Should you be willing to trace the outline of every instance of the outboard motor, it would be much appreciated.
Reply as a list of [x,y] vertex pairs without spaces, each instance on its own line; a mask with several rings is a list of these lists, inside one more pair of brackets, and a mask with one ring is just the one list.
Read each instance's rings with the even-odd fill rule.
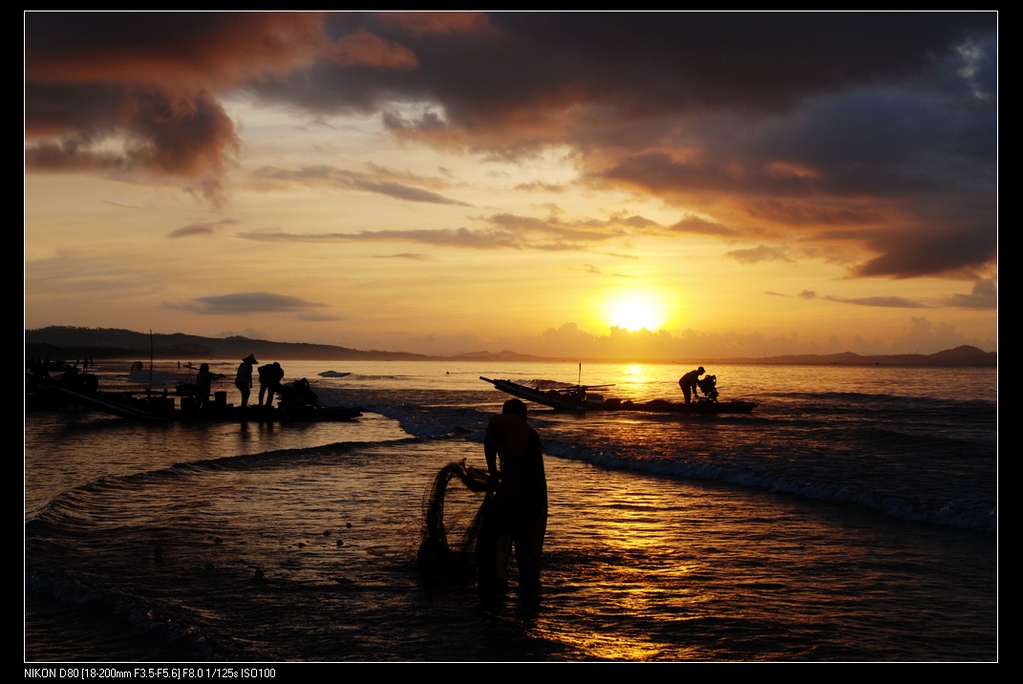
[[703,396],[697,399],[699,401],[709,401],[716,402],[719,394],[716,388],[716,376],[708,374],[701,379],[697,380],[697,385]]

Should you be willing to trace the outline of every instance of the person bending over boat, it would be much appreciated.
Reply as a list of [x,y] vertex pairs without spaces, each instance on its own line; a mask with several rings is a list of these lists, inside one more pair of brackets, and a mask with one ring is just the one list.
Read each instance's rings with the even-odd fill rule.
[[697,392],[699,376],[705,373],[705,369],[702,366],[685,374],[679,380],[679,384],[684,396],[685,404],[690,404],[693,393]]
[[284,371],[278,362],[258,367],[258,376],[260,388],[258,400],[260,405],[272,406],[275,393],[281,390],[281,382],[284,376]]
[[519,571],[519,590],[525,594],[535,593],[540,587],[541,558],[547,518],[547,491],[540,437],[527,423],[527,410],[525,404],[516,398],[504,402],[501,414],[491,416],[483,446],[490,478],[490,490],[480,532],[477,552],[479,590],[485,594],[492,595],[503,593],[508,585],[508,562],[513,546]]
[[253,366],[258,363],[254,356],[251,354],[244,358],[238,368],[235,384],[241,395],[241,408],[246,408],[252,386]]

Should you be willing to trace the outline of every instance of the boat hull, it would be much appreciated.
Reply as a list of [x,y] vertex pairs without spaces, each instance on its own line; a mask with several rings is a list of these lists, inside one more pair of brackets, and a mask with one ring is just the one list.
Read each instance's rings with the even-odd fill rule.
[[557,410],[580,412],[631,412],[664,413],[688,415],[749,414],[757,405],[752,402],[743,402],[739,401],[721,402],[706,399],[698,400],[689,404],[664,400],[654,400],[647,402],[636,402],[611,399],[598,402],[594,401],[578,400],[558,391],[545,391],[532,388],[507,380],[491,379],[480,376],[480,379],[490,383],[496,388],[515,397],[544,405]]
[[287,422],[332,422],[349,421],[362,415],[362,409],[354,407],[333,407],[308,405],[285,410],[278,407],[252,405],[245,408],[213,405],[203,410],[197,408],[185,409],[176,407],[172,398],[159,396],[136,398],[98,393],[83,393],[54,384],[50,389],[71,401],[87,408],[126,418],[157,421],[197,422],[201,423],[218,422],[272,421]]

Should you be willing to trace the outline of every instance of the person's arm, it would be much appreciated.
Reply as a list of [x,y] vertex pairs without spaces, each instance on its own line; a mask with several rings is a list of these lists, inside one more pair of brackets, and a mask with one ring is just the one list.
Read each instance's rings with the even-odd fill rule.
[[496,489],[500,479],[500,473],[498,469],[497,452],[497,446],[498,439],[495,425],[492,423],[488,426],[484,442],[484,452],[489,475],[491,489]]
[[497,451],[486,444],[484,449],[488,470],[488,471],[493,478],[496,478],[499,474],[497,466]]

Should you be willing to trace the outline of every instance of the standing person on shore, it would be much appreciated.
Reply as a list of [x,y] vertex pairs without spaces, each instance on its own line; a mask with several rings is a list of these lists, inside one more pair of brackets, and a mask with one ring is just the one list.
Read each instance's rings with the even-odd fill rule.
[[502,594],[508,587],[507,566],[513,545],[519,572],[519,589],[522,594],[535,594],[540,588],[541,558],[547,518],[547,493],[541,442],[538,433],[527,424],[527,408],[521,400],[511,399],[504,403],[502,413],[491,417],[485,436],[484,451],[490,477],[491,496],[482,522],[478,547],[479,590],[490,596]]
[[210,372],[208,363],[202,363],[196,375],[195,382],[196,385],[195,394],[198,406],[198,410],[203,410],[209,407],[209,399],[212,389],[212,382],[223,377],[222,375]]
[[679,380],[679,384],[684,396],[685,402],[688,406],[691,402],[692,393],[697,392],[697,385],[699,378],[705,371],[704,367],[700,367],[685,374]]
[[241,394],[241,408],[246,408],[252,386],[253,366],[258,363],[254,356],[251,354],[244,358],[238,368],[235,384]]

